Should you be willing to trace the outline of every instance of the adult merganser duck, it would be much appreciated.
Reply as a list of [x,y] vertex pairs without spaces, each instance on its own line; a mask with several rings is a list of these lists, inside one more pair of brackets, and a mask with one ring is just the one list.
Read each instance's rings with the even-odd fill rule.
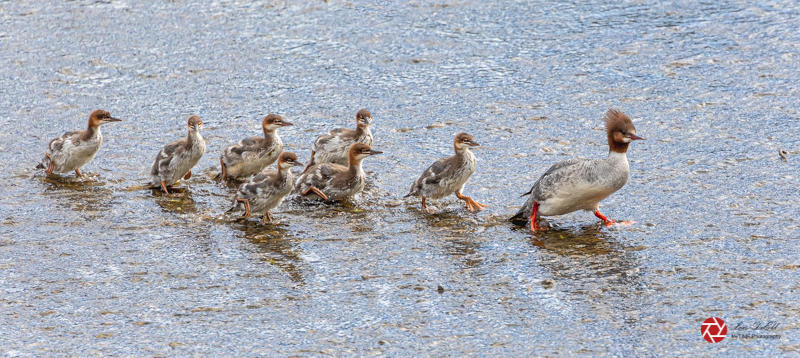
[[471,135],[462,132],[456,135],[454,141],[455,155],[440,159],[427,168],[411,187],[410,192],[404,197],[417,196],[422,197],[422,209],[427,213],[433,212],[426,205],[426,199],[438,199],[454,193],[460,199],[465,201],[467,207],[472,213],[475,209],[479,211],[488,206],[480,203],[469,197],[462,194],[465,183],[474,172],[476,167],[476,159],[469,147],[480,146]]
[[529,222],[531,231],[541,230],[536,220],[538,216],[550,216],[566,214],[578,210],[592,211],[608,227],[616,222],[609,219],[599,212],[599,203],[625,185],[629,176],[629,165],[626,154],[630,141],[645,139],[636,135],[636,129],[628,116],[611,108],[604,117],[609,147],[608,158],[599,160],[579,159],[571,159],[559,162],[549,168],[523,196],[531,195],[516,215],[509,220],[522,226]]
[[81,131],[73,131],[67,132],[49,142],[48,149],[43,159],[37,168],[44,169],[47,175],[51,175],[54,171],[62,173],[74,171],[77,177],[82,177],[80,169],[94,158],[104,140],[100,130],[102,124],[121,121],[120,119],[113,118],[108,111],[98,109],[92,112],[89,117],[87,130]]
[[187,137],[168,144],[162,149],[156,158],[152,166],[151,173],[151,178],[152,184],[156,187],[160,187],[165,194],[170,195],[168,188],[182,178],[188,180],[191,176],[191,170],[197,163],[205,152],[206,145],[204,140],[200,133],[203,123],[200,117],[195,115],[188,118],[188,133]]
[[349,164],[348,150],[353,143],[363,143],[369,146],[373,146],[373,137],[369,127],[372,121],[372,114],[366,109],[362,109],[357,112],[356,117],[357,126],[355,130],[344,128],[338,128],[331,131],[326,135],[319,136],[315,141],[312,150],[311,158],[304,172],[312,166],[316,164],[329,163],[334,163],[346,166]]
[[270,114],[262,119],[262,128],[264,133],[264,137],[251,137],[243,139],[239,143],[225,148],[220,158],[221,170],[221,179],[224,183],[228,178],[238,179],[242,179],[258,173],[263,169],[271,164],[277,159],[283,148],[283,144],[280,138],[277,134],[277,129],[286,126],[292,126],[293,124],[284,120],[281,116],[274,114]]
[[236,194],[234,207],[227,211],[231,212],[238,209],[244,209],[243,218],[249,218],[253,212],[258,213],[263,213],[262,222],[272,221],[270,210],[280,205],[286,195],[290,193],[294,187],[294,178],[290,170],[294,166],[303,166],[303,164],[297,161],[297,157],[294,153],[288,152],[282,152],[278,159],[278,171],[263,171],[251,178],[248,182],[241,185]]
[[310,167],[296,180],[296,191],[303,196],[316,197],[326,200],[337,200],[348,199],[363,190],[365,183],[365,174],[361,165],[363,159],[369,156],[382,153],[381,151],[372,150],[369,145],[362,143],[353,143],[349,149],[349,167],[333,163],[321,163]]

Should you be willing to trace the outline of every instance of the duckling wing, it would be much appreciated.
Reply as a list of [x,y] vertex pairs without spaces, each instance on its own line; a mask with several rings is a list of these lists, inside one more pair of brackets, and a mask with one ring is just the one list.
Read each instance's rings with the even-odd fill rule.
[[453,162],[452,157],[447,157],[438,160],[428,167],[413,184],[409,192],[406,196],[412,196],[419,195],[440,184],[440,183],[448,174],[453,172]]
[[349,168],[333,163],[323,163],[313,167],[299,178],[298,179],[298,186],[301,191],[303,191],[312,186],[324,191],[325,189],[329,187],[336,177],[346,172]]
[[259,157],[259,153],[263,148],[263,138],[257,137],[250,137],[241,140],[238,144],[232,145],[226,148],[223,155],[223,159],[228,165],[242,161],[255,160]]
[[255,197],[263,195],[264,192],[272,189],[272,183],[276,183],[277,172],[273,171],[266,172],[262,172],[256,175],[247,182],[241,185],[237,192],[237,198],[251,199]]
[[65,145],[70,146],[74,146],[78,144],[79,138],[82,132],[78,131],[71,131],[65,133],[58,137],[53,139],[49,142],[48,147],[50,153],[54,153],[59,152],[63,150]]
[[329,152],[339,150],[348,147],[354,140],[355,134],[354,136],[355,131],[345,128],[338,128],[330,131],[328,134],[320,136],[314,141],[313,150],[316,152]]
[[170,168],[170,164],[172,160],[178,153],[184,149],[184,140],[179,140],[164,146],[157,156],[153,164],[151,171],[151,175],[157,175],[160,173],[167,172]]

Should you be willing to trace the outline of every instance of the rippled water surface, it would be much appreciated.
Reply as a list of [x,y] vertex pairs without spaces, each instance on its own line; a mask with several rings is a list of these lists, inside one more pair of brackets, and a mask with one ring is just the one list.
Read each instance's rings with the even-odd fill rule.
[[[609,354],[626,355],[796,354],[800,346],[800,264],[798,260],[800,129],[800,5],[787,0],[754,5],[748,2],[582,3],[510,1],[368,2],[331,0],[274,2],[0,1],[0,210],[0,355],[372,355],[413,356]],[[335,127],[352,126],[355,112],[364,106],[374,113],[375,148],[386,153],[364,161],[370,184],[364,194],[347,205],[310,205],[291,199],[273,212],[276,222],[266,226],[225,216],[235,189],[214,183],[221,148],[258,132],[262,116],[276,112],[297,125],[279,130],[286,147],[307,162],[313,137]],[[607,151],[600,117],[612,106],[630,114],[644,140],[630,146],[631,181],[601,205],[611,218],[636,221],[631,227],[604,228],[585,211],[547,219],[549,231],[535,235],[505,222],[525,200],[518,198],[551,163],[572,157],[603,158]],[[468,130],[480,143],[478,168],[464,192],[491,207],[472,215],[454,196],[439,202],[439,214],[423,215],[417,201],[401,199],[424,166],[452,151],[452,136]],[[70,176],[47,178],[34,168],[50,139],[66,131],[84,128],[89,111],[103,107],[126,121],[102,127],[107,140],[81,180]],[[169,199],[144,188],[150,163],[162,145],[185,135],[185,120],[194,113],[204,117],[208,150],[181,194]],[[777,321],[780,339],[728,339],[712,346],[700,337],[700,323],[711,315],[726,319],[731,329],[737,323]]]

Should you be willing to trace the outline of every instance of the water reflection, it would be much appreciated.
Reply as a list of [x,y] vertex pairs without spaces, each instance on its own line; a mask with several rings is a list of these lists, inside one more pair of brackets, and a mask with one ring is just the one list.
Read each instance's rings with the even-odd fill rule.
[[445,210],[431,214],[426,213],[417,208],[413,207],[407,211],[413,214],[417,227],[420,232],[419,236],[423,237],[432,234],[436,241],[441,242],[442,247],[446,253],[459,260],[465,268],[473,268],[482,265],[484,258],[480,251],[480,239],[475,233],[484,231],[485,227],[469,216],[461,209]]
[[[535,234],[530,243],[538,249],[540,265],[552,274],[553,280],[562,281],[565,287],[575,287],[574,293],[588,294],[593,290],[617,292],[621,294],[632,293],[641,289],[640,265],[637,260],[634,248],[625,247],[617,241],[616,232],[599,223],[590,225],[570,228],[553,228]],[[598,282],[602,283],[599,287]]]
[[43,194],[47,199],[55,202],[62,206],[81,213],[81,217],[87,220],[101,218],[111,207],[113,196],[113,191],[107,188],[103,182],[97,180],[97,175],[87,174],[80,178],[72,176],[62,176],[54,175],[37,177],[45,186]]
[[302,253],[301,249],[296,246],[297,239],[291,236],[283,224],[279,224],[275,223],[263,225],[259,221],[253,220],[238,219],[231,223],[231,227],[243,233],[245,238],[259,250],[263,254],[261,258],[262,261],[279,268],[287,273],[291,280],[300,284],[306,284],[300,266],[303,261],[301,257]]
[[158,189],[150,189],[156,198],[156,202],[162,209],[162,211],[169,213],[197,213],[196,201],[192,197],[192,193],[186,188],[170,188],[170,195],[165,195]]

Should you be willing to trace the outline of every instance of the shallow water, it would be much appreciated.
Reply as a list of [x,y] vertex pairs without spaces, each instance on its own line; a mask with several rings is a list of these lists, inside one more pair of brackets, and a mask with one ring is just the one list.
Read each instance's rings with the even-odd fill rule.
[[[763,4],[676,1],[659,5],[636,2],[587,4],[485,1],[331,2],[136,2],[132,1],[0,2],[0,160],[7,165],[0,175],[0,354],[5,355],[364,355],[625,355],[790,354],[799,349],[798,203],[800,63],[800,6],[792,1]],[[332,128],[352,125],[355,112],[364,106],[373,112],[376,148],[386,153],[365,160],[369,189],[349,205],[310,205],[290,200],[273,212],[277,223],[266,226],[225,216],[234,189],[214,183],[221,148],[245,136],[258,135],[260,120],[266,113],[278,113],[297,125],[279,130],[286,147],[307,162],[313,137]],[[551,163],[572,157],[605,157],[601,116],[611,106],[630,114],[644,140],[630,146],[631,181],[601,205],[607,216],[637,222],[630,227],[603,228],[589,212],[547,219],[551,230],[534,236],[505,222],[525,200],[518,198]],[[423,215],[417,201],[401,199],[423,167],[451,151],[452,136],[466,130],[480,142],[478,169],[464,193],[491,207],[472,215],[453,196],[438,203],[440,214]],[[106,141],[96,159],[84,168],[87,178],[45,178],[34,168],[50,138],[83,127],[91,109],[103,108],[126,121],[102,127]],[[182,194],[170,199],[145,189],[149,165],[162,145],[185,135],[185,121],[191,113],[203,116],[208,149]],[[731,338],[711,346],[698,333],[703,319],[720,316],[730,324],[779,321],[780,340]],[[786,162],[777,155],[780,148],[789,152]]]

